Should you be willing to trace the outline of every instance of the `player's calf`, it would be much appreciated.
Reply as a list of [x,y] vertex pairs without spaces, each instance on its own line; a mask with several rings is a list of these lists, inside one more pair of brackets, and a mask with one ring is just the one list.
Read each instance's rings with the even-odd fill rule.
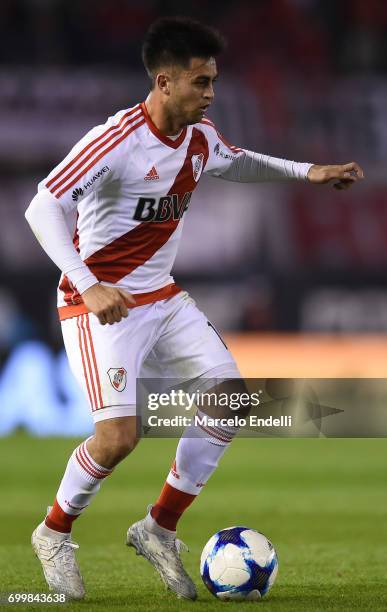
[[111,469],[115,466],[132,452],[136,446],[139,440],[137,433],[137,417],[132,416],[108,419],[100,421],[95,424],[95,433],[88,443],[88,449],[94,460],[99,464]]
[[[218,466],[220,460],[237,433],[239,428],[232,418],[230,423],[230,417],[235,417],[235,413],[227,407],[213,403],[201,408],[197,413],[195,422],[187,427],[182,436],[177,447],[176,456],[159,497],[151,510],[152,517],[161,527],[174,531],[181,516],[193,502],[206,484]],[[245,381],[238,379],[234,379],[220,384],[211,388],[208,392],[208,398],[221,393],[236,394],[246,393]]]

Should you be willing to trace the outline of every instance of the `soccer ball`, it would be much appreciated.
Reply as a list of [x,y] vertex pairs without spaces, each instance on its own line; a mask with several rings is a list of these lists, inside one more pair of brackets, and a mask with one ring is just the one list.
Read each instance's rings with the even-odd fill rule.
[[278,561],[275,549],[270,541],[262,534],[252,529],[245,527],[237,526],[224,529],[212,536],[203,549],[200,564],[200,573],[206,586],[213,595],[222,600],[258,600],[267,593],[275,581],[278,570]]

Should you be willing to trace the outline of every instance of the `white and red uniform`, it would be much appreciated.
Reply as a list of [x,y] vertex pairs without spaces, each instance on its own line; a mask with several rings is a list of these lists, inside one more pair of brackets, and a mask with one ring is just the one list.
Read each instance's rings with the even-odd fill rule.
[[[224,143],[211,122],[205,119],[199,124],[185,128],[176,140],[161,135],[151,120],[143,103],[127,111],[120,111],[104,125],[94,128],[79,142],[59,166],[40,184],[40,188],[47,188],[56,198],[66,213],[76,209],[78,213],[74,243],[84,261],[100,282],[116,285],[135,294],[153,294],[142,298],[150,302],[170,296],[179,291],[173,284],[171,273],[183,227],[185,213],[189,206],[192,193],[196,187],[203,171],[214,173],[224,171],[242,150]],[[61,319],[87,312],[81,297],[64,275],[58,288],[58,303]]]
[[[310,166],[246,151],[227,143],[210,120],[204,118],[199,124],[187,126],[176,139],[161,134],[148,115],[146,104],[142,103],[120,112],[89,132],[39,186],[39,192],[26,215],[42,246],[63,271],[58,290],[58,306],[67,351],[73,371],[86,390],[93,412],[96,420],[133,413],[136,378],[146,366],[150,375],[189,379],[210,372],[220,377],[238,375],[235,363],[219,338],[190,298],[175,285],[171,273],[191,196],[203,172],[228,180],[241,181],[279,180],[292,178],[305,179]],[[102,326],[83,303],[81,293],[97,281],[124,289],[134,294],[137,305],[125,320],[110,326]],[[76,228],[70,249],[61,216]],[[149,371],[150,360],[156,369]]]

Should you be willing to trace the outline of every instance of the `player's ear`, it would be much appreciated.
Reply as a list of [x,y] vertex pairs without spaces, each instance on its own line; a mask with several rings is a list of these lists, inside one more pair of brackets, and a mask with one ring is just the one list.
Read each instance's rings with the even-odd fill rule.
[[155,83],[157,88],[166,95],[170,95],[170,81],[171,81],[170,77],[167,73],[163,72],[156,75]]

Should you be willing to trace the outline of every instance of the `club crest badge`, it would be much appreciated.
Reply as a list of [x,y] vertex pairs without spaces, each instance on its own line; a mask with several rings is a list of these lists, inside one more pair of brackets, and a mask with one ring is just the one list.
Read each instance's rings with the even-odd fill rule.
[[203,169],[204,155],[205,154],[201,153],[197,155],[192,155],[191,159],[193,170],[193,176],[196,183],[199,179],[201,175]]
[[108,371],[108,375],[111,383],[113,387],[116,391],[121,392],[125,389],[127,380],[127,373],[124,367],[119,368],[110,368]]

